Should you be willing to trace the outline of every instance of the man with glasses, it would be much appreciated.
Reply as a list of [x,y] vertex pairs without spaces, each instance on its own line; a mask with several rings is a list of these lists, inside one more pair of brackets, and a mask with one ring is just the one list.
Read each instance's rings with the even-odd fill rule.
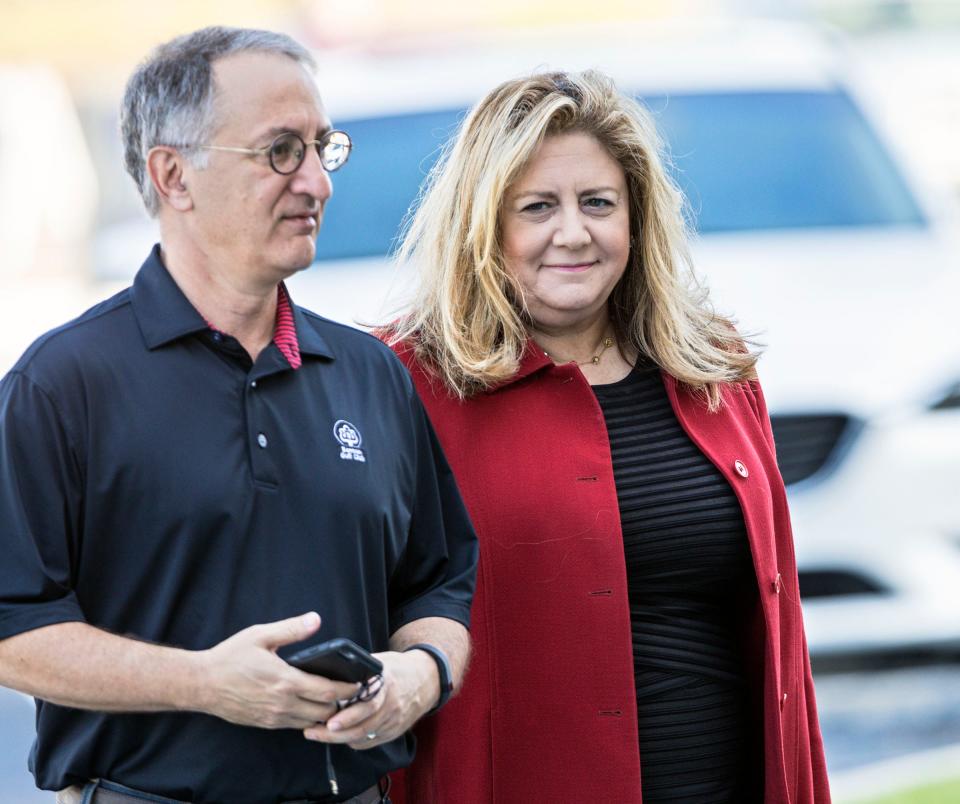
[[[263,31],[209,28],[161,46],[130,78],[121,113],[127,165],[162,236],[129,288],[36,341],[0,385],[0,683],[36,696],[38,736],[29,761],[39,787],[58,791],[59,802],[160,802],[380,801],[382,777],[412,759],[411,724],[445,701],[463,674],[477,543],[445,461],[406,373],[388,350],[370,335],[319,318],[292,303],[283,280],[311,264],[324,208],[332,193],[330,174],[346,163],[352,149],[349,135],[332,127],[318,96],[310,54],[288,37]],[[300,646],[343,636],[374,652],[383,665],[382,679],[365,688],[297,670],[281,659]]]

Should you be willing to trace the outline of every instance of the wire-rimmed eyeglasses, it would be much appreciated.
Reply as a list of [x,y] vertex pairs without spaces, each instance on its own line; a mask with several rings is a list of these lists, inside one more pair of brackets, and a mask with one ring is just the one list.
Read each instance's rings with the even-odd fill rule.
[[273,170],[282,175],[290,175],[298,170],[305,158],[308,146],[316,146],[322,167],[328,172],[336,171],[347,162],[352,148],[352,141],[346,132],[334,129],[326,132],[320,139],[306,142],[295,132],[285,132],[277,136],[270,145],[260,148],[248,148],[212,145],[195,145],[196,148],[250,154],[267,154]]

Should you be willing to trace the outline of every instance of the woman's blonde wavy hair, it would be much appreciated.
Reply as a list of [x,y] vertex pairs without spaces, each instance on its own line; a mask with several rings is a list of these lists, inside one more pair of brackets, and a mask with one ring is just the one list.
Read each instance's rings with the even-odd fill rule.
[[544,73],[506,82],[493,90],[470,111],[426,181],[414,210],[407,220],[397,255],[400,262],[417,265],[421,277],[413,303],[390,332],[390,343],[410,343],[418,360],[461,399],[491,388],[515,375],[528,340],[522,290],[504,267],[499,224],[503,200],[547,135],[582,131],[595,137],[623,167],[629,189],[631,249],[624,275],[611,293],[608,307],[617,339],[706,397],[711,409],[719,408],[721,384],[752,379],[757,358],[728,320],[715,314],[708,304],[706,291],[695,281],[688,249],[688,232],[683,213],[684,198],[664,169],[663,146],[650,115],[638,103],[619,92],[610,78],[594,70],[581,73]]

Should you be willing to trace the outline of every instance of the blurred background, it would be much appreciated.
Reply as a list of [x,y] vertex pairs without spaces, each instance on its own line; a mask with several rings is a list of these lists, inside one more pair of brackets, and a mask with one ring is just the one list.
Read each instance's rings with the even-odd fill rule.
[[[287,31],[317,53],[321,90],[334,123],[352,133],[356,152],[339,174],[319,239],[317,264],[289,283],[298,302],[347,323],[383,321],[402,302],[406,277],[392,270],[388,258],[406,208],[467,107],[501,80],[540,69],[602,68],[649,107],[666,141],[674,175],[688,197],[696,262],[716,305],[766,346],[760,366],[793,513],[802,596],[835,800],[839,802],[960,802],[960,147],[960,3],[956,0],[590,0],[489,0],[481,5],[407,0],[170,0],[163,4],[92,0],[0,0],[0,370],[7,371],[34,338],[127,284],[157,236],[122,165],[117,108],[127,75],[155,44],[210,23]],[[0,688],[0,803],[51,800],[35,790],[26,766],[33,730],[32,700]]]

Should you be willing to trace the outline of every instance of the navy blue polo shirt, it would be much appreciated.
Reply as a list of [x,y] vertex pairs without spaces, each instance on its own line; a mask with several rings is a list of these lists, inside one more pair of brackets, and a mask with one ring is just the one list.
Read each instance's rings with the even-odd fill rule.
[[[394,630],[415,619],[439,615],[467,625],[478,555],[475,536],[446,462],[407,373],[389,349],[371,336],[293,306],[302,364],[295,372],[273,343],[253,363],[236,340],[211,331],[168,274],[155,247],[131,287],[36,341],[0,384],[0,639],[41,626],[80,620],[113,632],[186,649],[207,649],[245,627],[317,610],[324,620],[316,641],[344,635],[374,651],[385,650]],[[329,796],[323,745],[306,740],[298,730],[268,730],[237,726],[211,716],[190,713],[112,714],[77,710],[40,701],[30,766],[41,789],[58,789],[96,776],[176,799],[204,802],[268,802]],[[342,796],[355,794],[412,759],[413,739],[410,735],[362,753],[341,745],[330,748]],[[72,656],[63,656],[62,673],[69,674]]]

